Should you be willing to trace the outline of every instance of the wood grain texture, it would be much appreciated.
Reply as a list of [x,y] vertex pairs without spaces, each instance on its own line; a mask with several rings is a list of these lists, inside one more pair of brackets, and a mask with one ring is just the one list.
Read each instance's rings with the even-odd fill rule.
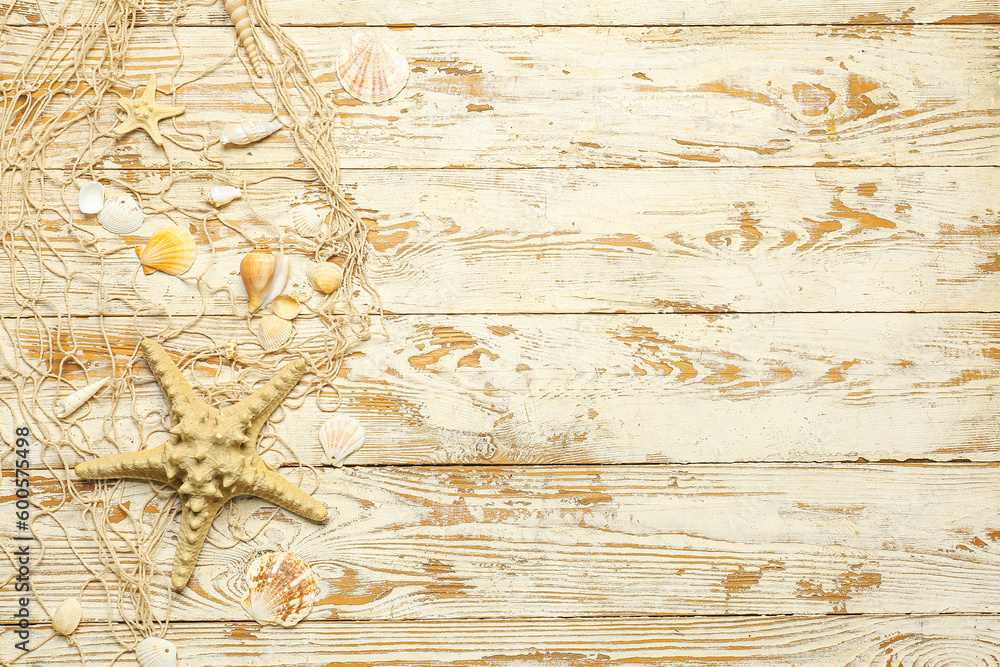
[[[647,28],[418,28],[395,31],[392,35],[410,61],[412,74],[404,91],[393,102],[366,106],[344,94],[333,70],[336,50],[354,31],[350,28],[291,28],[289,33],[312,59],[314,75],[340,108],[344,167],[574,167],[891,165],[995,165],[1000,154],[1000,115],[996,108],[999,30],[995,26]],[[234,57],[235,30],[220,27],[180,29],[177,39],[189,62],[225,64],[198,81],[179,76],[180,91],[173,103],[188,105],[186,114],[160,127],[168,139],[165,152],[176,167],[208,166],[205,154],[180,148],[192,140],[181,133],[216,135],[237,107],[247,117],[264,119],[270,110],[248,83],[246,71]],[[130,52],[132,86],[180,63],[172,32],[164,28],[138,28]],[[280,132],[257,144],[242,148],[213,147],[207,155],[234,167],[302,166],[287,132]],[[143,133],[132,133],[113,146],[102,167],[165,167],[168,161]],[[41,32],[39,28],[9,28],[0,62],[4,68],[24,58]],[[63,135],[48,148],[52,167],[76,161],[84,130]],[[102,124],[110,131],[117,111],[110,104],[102,108]],[[112,140],[104,137],[97,144],[102,151]]]
[[[570,3],[547,0],[518,0],[502,3],[478,0],[455,3],[444,0],[316,0],[306,3],[296,0],[269,0],[271,18],[285,25],[331,25],[463,26],[516,25],[634,25],[847,24],[997,23],[1000,19],[996,4],[988,0],[845,0],[834,3],[817,3],[804,0],[721,0],[666,2],[651,0],[622,0],[612,3],[595,0],[576,0]],[[9,25],[33,24],[56,17],[63,3],[58,0],[7,0],[13,3]],[[220,3],[191,5],[181,20],[181,25],[231,25]],[[176,4],[165,0],[147,0],[136,16],[140,25],[169,21]],[[80,0],[73,0],[70,5],[74,10]]]
[[[508,466],[321,469],[314,497],[331,510],[325,526],[282,513],[256,537],[224,550],[207,543],[190,584],[171,609],[171,620],[246,620],[238,601],[245,589],[241,573],[256,549],[286,549],[308,561],[320,580],[312,620],[626,616],[690,614],[991,613],[1000,592],[1000,471],[993,466],[957,465],[867,466],[783,464],[710,466],[522,467]],[[37,597],[57,601],[79,592],[87,577],[79,562],[99,563],[93,541],[86,539],[83,516],[72,506],[56,510],[66,531],[42,516],[33,527],[49,548],[32,566],[48,575],[33,582]],[[127,482],[113,514],[125,529],[133,518],[146,521],[173,504],[173,498],[152,496],[147,482]],[[275,512],[274,506],[248,497],[237,501],[249,517],[238,523],[252,537]],[[176,535],[176,520],[164,544],[151,556],[158,569],[153,586],[166,586]],[[108,616],[102,591],[94,584],[81,594],[86,618],[98,621]],[[54,481],[40,474],[32,478],[34,502],[53,508]],[[0,604],[12,605],[14,591],[3,589]],[[155,602],[161,614],[167,597],[159,587]],[[14,496],[7,485],[0,499],[9,505]],[[66,545],[67,532],[77,547],[79,558]],[[225,516],[218,517],[214,528],[225,528]],[[215,534],[221,544],[234,544],[230,538]]]
[[[340,381],[344,410],[362,421],[369,433],[367,445],[349,459],[349,464],[534,464],[921,459],[992,461],[1000,450],[1000,429],[995,418],[995,386],[1000,373],[1000,315],[828,315],[487,316],[389,317],[386,322],[388,341],[379,334],[348,358]],[[113,318],[106,327],[116,355],[109,359],[95,319],[74,318],[72,333],[65,324],[41,350],[36,331],[26,325],[21,336],[25,360],[50,355],[76,386],[84,381],[79,364],[85,364],[91,378],[124,375],[140,337],[130,318]],[[329,392],[320,400],[290,400],[277,415],[276,433],[288,439],[301,461],[318,465],[322,459],[316,434],[335,403]],[[105,392],[75,415],[99,455],[117,453],[102,432],[111,407]],[[214,334],[220,352],[229,336],[237,337],[245,354],[255,355],[253,336],[242,322],[229,318],[202,319],[199,330]],[[6,385],[0,394],[14,409],[50,411],[57,396],[71,391],[50,381],[19,403]],[[138,382],[139,410],[162,410],[163,399],[143,360],[130,367]],[[117,447],[126,452],[138,449],[139,436],[126,405],[117,412]],[[293,350],[319,352],[317,322],[300,316]],[[224,385],[229,375],[226,363],[202,365],[190,379],[208,386]],[[273,465],[296,460],[292,453],[280,446],[264,456]],[[183,336],[184,349],[211,344],[204,336]],[[167,328],[167,320],[143,321],[146,331]],[[10,434],[10,415],[1,410],[5,433]],[[71,465],[79,461],[71,451],[63,450]],[[269,355],[277,366],[288,356]],[[76,362],[66,354],[79,349]],[[54,449],[46,459],[56,465]]]
[[[1000,625],[994,616],[840,616],[832,617],[773,617],[598,619],[533,621],[499,620],[303,623],[293,629],[262,628],[251,622],[171,624],[167,637],[178,645],[181,665],[196,663],[205,667],[255,666],[310,667],[364,667],[402,665],[417,667],[535,667],[539,665],[586,667],[664,665],[730,665],[734,667],[886,667],[925,667],[943,659],[964,665],[994,665],[1000,648]],[[97,664],[109,664],[119,651],[105,626],[82,626],[77,633],[83,656]],[[75,664],[79,654],[61,638],[52,638],[27,665]],[[0,656],[13,656],[8,636],[2,637]],[[116,666],[131,667],[136,664],[130,652],[116,662]],[[35,637],[49,636],[46,628],[37,628]]]
[[[1000,168],[971,168],[568,170],[345,170],[343,177],[348,194],[368,224],[376,251],[369,266],[387,313],[751,312],[798,311],[1000,311],[1000,208],[995,204]],[[120,239],[76,211],[76,186],[66,188],[67,206],[42,217],[43,239],[31,234],[10,241],[15,261],[0,264],[0,314],[12,315],[26,301],[15,286],[41,281],[48,299],[39,305],[43,314],[130,314],[145,305],[132,286],[157,310],[166,303],[174,314],[233,314],[233,306],[223,292],[202,301],[192,277],[201,275],[215,249],[214,266],[203,275],[209,286],[230,286],[245,304],[245,293],[238,276],[239,261],[260,235],[274,239],[283,233],[298,270],[297,284],[309,294],[303,275],[310,249],[292,230],[290,210],[300,203],[318,204],[321,194],[308,169],[231,172],[236,182],[247,181],[246,196],[215,213],[203,200],[213,181],[206,175],[177,177],[168,199],[209,220],[193,227],[201,256],[186,282],[165,274],[142,275],[133,249],[170,218],[158,212],[170,206],[158,196],[146,200],[147,221],[138,232]],[[169,175],[156,171],[98,172],[104,182],[118,178],[141,191],[155,192]],[[103,251],[119,250],[101,265],[87,245],[92,238]],[[40,266],[29,247],[42,247],[45,264]],[[74,275],[64,295],[61,275]]]

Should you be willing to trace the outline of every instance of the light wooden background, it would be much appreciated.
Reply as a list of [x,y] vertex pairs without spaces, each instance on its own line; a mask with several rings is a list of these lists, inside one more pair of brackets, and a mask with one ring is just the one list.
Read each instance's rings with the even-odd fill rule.
[[[185,665],[891,665],[997,664],[1000,660],[1000,439],[995,392],[1000,371],[1000,28],[996,0],[701,1],[271,0],[272,13],[306,51],[341,111],[344,183],[372,230],[375,281],[385,300],[387,332],[357,350],[342,373],[345,409],[369,427],[369,442],[347,468],[322,470],[316,495],[332,512],[325,527],[282,514],[254,544],[205,549],[190,586],[174,608],[170,633]],[[254,547],[284,547],[308,558],[322,578],[321,600],[309,620],[292,629],[260,628],[239,609],[240,569]],[[357,104],[340,92],[333,66],[337,49],[362,25],[388,26],[413,69],[399,98],[379,106]],[[179,93],[188,113],[160,127],[167,133],[217,131],[236,108],[264,114],[234,60]],[[230,52],[235,35],[220,3],[190,10],[177,34],[196,72]],[[252,182],[278,173],[308,177],[286,133],[258,145],[212,152]],[[164,2],[150,2],[129,57],[135,85],[176,62]],[[138,184],[162,178],[162,156],[141,132],[122,139],[101,169]],[[93,283],[82,276],[44,303],[47,316],[72,315],[77,336],[98,342]],[[53,606],[85,580],[74,555],[57,542],[47,554],[37,593]],[[325,416],[309,402],[282,410],[278,431],[294,437],[302,460],[319,464],[316,431]],[[106,665],[115,653],[102,598],[84,597],[88,621],[79,632],[87,660]],[[93,271],[91,258],[54,220],[45,243],[70,256],[67,265],[19,268],[44,285],[59,271]],[[0,72],[39,36],[38,13],[16,0],[0,59]],[[196,304],[181,282],[159,274],[141,282],[142,296],[184,314]],[[295,183],[264,181],[248,189],[269,199],[257,214],[278,221],[303,194]],[[136,257],[125,252],[106,264],[105,296],[129,296]],[[235,276],[243,245],[220,225],[214,276]],[[30,665],[80,664],[77,652],[57,637]],[[248,335],[221,297],[207,312],[212,329]],[[135,322],[119,316],[108,327],[133,348]],[[273,514],[264,502],[245,500],[252,528]],[[167,145],[181,172],[209,165]],[[176,191],[200,199],[206,181],[182,178]],[[245,201],[222,212],[253,227]],[[143,503],[149,487],[135,482],[122,501]],[[81,136],[63,136],[65,163],[74,158]],[[84,425],[98,430],[106,408],[98,401]],[[169,570],[176,525],[157,558]],[[162,402],[158,389],[143,386],[142,405]],[[40,499],[57,492],[51,480],[36,479]],[[124,363],[93,357],[92,373]],[[12,315],[13,295],[2,293],[0,313]],[[125,423],[121,447],[137,446]],[[0,266],[0,283],[9,285],[11,266]]]

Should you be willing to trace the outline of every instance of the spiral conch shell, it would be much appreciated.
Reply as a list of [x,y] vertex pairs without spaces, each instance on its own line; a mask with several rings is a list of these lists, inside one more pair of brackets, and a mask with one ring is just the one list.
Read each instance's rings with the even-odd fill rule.
[[319,439],[324,452],[324,462],[340,467],[348,456],[362,447],[365,439],[365,428],[355,419],[346,415],[336,414],[327,421],[321,428],[319,432]]
[[139,205],[133,198],[126,196],[121,196],[112,199],[103,205],[98,216],[98,220],[102,227],[111,233],[121,235],[130,234],[138,229],[143,223],[144,215]]
[[52,616],[52,626],[54,631],[61,635],[68,636],[73,634],[77,629],[82,618],[82,607],[80,601],[76,598],[67,598],[58,606]]
[[262,240],[255,245],[253,250],[242,259],[240,266],[240,273],[249,298],[249,308],[252,313],[260,307],[263,297],[271,287],[277,260],[266,242]]
[[315,289],[325,294],[330,294],[339,288],[343,279],[343,270],[337,265],[330,262],[317,263],[309,269],[307,273],[307,277]]
[[180,275],[190,269],[194,262],[196,254],[195,242],[193,237],[187,229],[173,225],[165,225],[154,232],[147,245],[143,249],[135,248],[142,264],[144,273],[148,275],[158,270],[171,275]]
[[242,605],[256,621],[262,625],[275,624],[289,628],[308,616],[316,599],[316,580],[307,563],[287,552],[262,554],[251,561],[244,575],[249,589],[241,601]]
[[409,67],[406,58],[400,54],[387,42],[373,32],[355,33],[351,41],[339,50],[336,65],[338,77],[345,90],[354,97],[365,102],[374,103],[386,101],[397,95],[405,85],[409,74]]
[[247,145],[267,137],[283,127],[279,121],[251,121],[245,120],[225,125],[220,133],[220,142],[224,145]]
[[253,33],[252,26],[245,0],[225,0],[224,6],[236,29],[239,42],[246,50],[248,58],[255,73],[259,78],[264,76],[264,67],[259,54]]
[[54,412],[57,418],[63,419],[73,413],[89,400],[112,379],[108,377],[91,383],[75,391],[64,398],[57,401]]
[[157,637],[148,637],[138,644],[135,650],[137,661],[141,667],[176,667],[178,663],[176,646],[170,641]]

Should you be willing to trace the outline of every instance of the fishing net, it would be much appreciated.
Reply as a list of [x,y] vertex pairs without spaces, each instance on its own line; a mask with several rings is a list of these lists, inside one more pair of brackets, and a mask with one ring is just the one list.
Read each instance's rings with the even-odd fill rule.
[[[106,167],[122,161],[117,134],[107,112],[146,84],[150,70],[130,66],[130,46],[141,31],[136,22],[150,3],[142,0],[70,0],[60,8],[37,4],[38,26],[9,26],[20,1],[8,3],[0,28],[0,215],[1,280],[6,280],[0,336],[0,430],[6,487],[15,461],[15,427],[30,430],[33,495],[29,532],[36,583],[52,575],[52,547],[79,564],[73,590],[58,586],[59,598],[37,583],[32,596],[49,615],[66,595],[106,601],[107,622],[124,654],[145,637],[165,634],[171,610],[170,561],[156,562],[157,547],[177,524],[178,504],[172,489],[140,481],[81,482],[72,470],[80,460],[153,446],[165,440],[170,418],[138,350],[144,336],[160,341],[204,400],[216,405],[231,404],[249,395],[293,355],[305,358],[307,374],[261,436],[260,449],[272,453],[269,463],[302,463],[273,425],[310,400],[325,412],[340,407],[335,381],[351,346],[367,338],[380,303],[364,269],[371,250],[365,226],[340,188],[336,135],[339,129],[332,93],[319,89],[304,53],[272,19],[263,0],[246,0],[266,73],[258,79],[231,31],[232,50],[216,63],[190,62],[178,36],[178,20],[197,2],[160,2],[172,40],[171,56],[156,67],[158,103],[180,107],[192,84],[238,58],[256,98],[252,120],[280,120],[309,169],[240,172],[239,156],[220,156],[217,137],[221,124],[248,117],[235,111],[212,127],[176,117],[160,123],[165,150],[142,137],[142,164],[153,167],[138,173]],[[308,292],[296,334],[280,354],[264,352],[254,338],[261,313],[249,313],[240,277],[215,270],[235,234],[242,256],[262,236],[299,266],[334,260],[344,269],[343,286],[331,295]],[[86,180],[99,180],[111,194],[128,194],[141,203],[147,219],[135,237],[114,237],[77,210],[77,191]],[[180,277],[144,277],[134,250],[162,225],[186,226],[198,243],[198,262]],[[295,192],[327,216],[327,223],[313,239],[263,213],[278,188]],[[235,185],[244,192],[239,204],[252,225],[189,195],[218,185]],[[100,397],[62,420],[54,415],[56,399],[102,377],[112,378]],[[239,508],[231,502],[227,520],[217,520],[208,541],[220,549],[251,540]],[[0,540],[10,566],[0,581],[10,591],[17,570],[13,529]],[[305,466],[284,471],[308,491],[315,489],[316,476]],[[33,651],[52,638],[39,628],[31,638]],[[33,655],[19,650],[0,661],[11,665]],[[224,354],[230,336],[240,343],[235,360]],[[135,488],[147,489],[137,503]],[[148,285],[170,285],[158,293]]]

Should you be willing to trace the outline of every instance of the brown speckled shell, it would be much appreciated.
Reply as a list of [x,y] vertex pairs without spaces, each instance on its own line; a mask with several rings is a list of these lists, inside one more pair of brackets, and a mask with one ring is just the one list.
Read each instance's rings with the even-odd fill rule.
[[293,626],[308,616],[316,599],[316,581],[307,563],[287,551],[258,555],[248,565],[245,576],[248,590],[241,601],[242,605],[260,625],[276,624],[285,627]]

